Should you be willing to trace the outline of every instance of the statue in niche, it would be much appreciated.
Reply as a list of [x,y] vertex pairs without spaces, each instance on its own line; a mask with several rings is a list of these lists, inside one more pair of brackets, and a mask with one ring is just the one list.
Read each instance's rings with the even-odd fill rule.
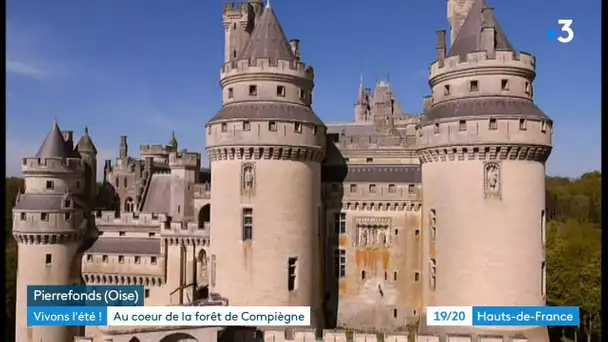
[[358,236],[359,245],[363,246],[367,244],[367,237],[368,239],[367,232],[367,228],[365,227],[359,227],[359,238]]
[[254,183],[254,174],[253,165],[249,164],[247,164],[243,166],[243,172],[242,176],[243,182],[243,189],[248,190],[249,190],[253,189]]
[[500,190],[500,171],[499,164],[494,162],[485,164],[485,191],[487,195],[499,196]]

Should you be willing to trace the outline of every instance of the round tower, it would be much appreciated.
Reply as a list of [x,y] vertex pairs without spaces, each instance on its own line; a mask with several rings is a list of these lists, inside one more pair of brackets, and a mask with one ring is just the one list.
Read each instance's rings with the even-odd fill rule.
[[321,276],[319,254],[319,209],[321,205],[321,162],[324,158],[325,140],[325,126],[311,109],[314,74],[311,67],[301,63],[290,47],[272,8],[267,6],[260,17],[249,40],[241,52],[241,59],[225,64],[221,70],[221,84],[223,96],[223,108],[206,124],[207,150],[212,169],[211,178],[211,291],[217,293],[228,300],[230,305],[263,305],[274,306],[291,305],[312,306],[313,325],[320,321],[322,293],[319,280]]
[[23,159],[22,170],[25,181],[25,193],[19,195],[13,210],[13,234],[18,244],[18,252],[16,320],[16,341],[57,342],[70,341],[79,334],[79,327],[41,326],[27,327],[27,285],[69,285],[80,284],[80,258],[79,251],[86,229],[86,222],[84,215],[86,206],[83,201],[85,164],[80,158],[72,158],[73,151],[65,142],[57,124],[55,123],[35,157]]
[[498,24],[491,8],[486,8],[484,0],[476,0],[461,28],[450,51],[446,57],[445,31],[438,32],[437,59],[430,67],[430,85],[432,89],[432,102],[417,131],[422,171],[425,244],[423,248],[428,265],[424,288],[426,305],[451,306],[545,305],[545,261],[544,257],[545,215],[545,163],[551,151],[552,122],[533,102],[532,83],[535,77],[535,58],[523,52],[515,52]]

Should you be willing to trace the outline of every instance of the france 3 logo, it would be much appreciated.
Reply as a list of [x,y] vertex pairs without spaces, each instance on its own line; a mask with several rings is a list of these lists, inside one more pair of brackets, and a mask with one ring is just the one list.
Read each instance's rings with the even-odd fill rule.
[[571,19],[559,19],[557,24],[561,25],[560,32],[559,36],[556,31],[552,30],[548,30],[547,36],[551,39],[557,39],[560,43],[567,44],[571,42],[574,38],[574,29],[572,28],[573,20]]

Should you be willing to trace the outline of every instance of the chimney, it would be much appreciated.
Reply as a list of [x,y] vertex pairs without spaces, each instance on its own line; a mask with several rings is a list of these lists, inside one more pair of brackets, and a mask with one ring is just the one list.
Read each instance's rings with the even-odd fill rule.
[[425,113],[429,111],[431,106],[433,102],[432,94],[424,97],[423,112]]
[[496,30],[494,25],[494,21],[493,8],[482,8],[482,21],[481,44],[481,48],[487,52],[488,57],[493,58],[495,57],[496,40],[495,38],[496,34]]
[[436,32],[436,58],[438,62],[442,65],[446,56],[446,32],[445,30],[441,30]]
[[127,136],[121,136],[120,153],[120,158],[127,158],[128,154],[128,147],[127,140]]
[[73,131],[62,131],[62,135],[64,140],[65,141],[67,146],[71,149],[75,148],[74,147],[73,135]]
[[289,41],[290,46],[292,51],[298,60],[300,60],[301,55],[300,54],[300,40],[296,39],[294,39]]

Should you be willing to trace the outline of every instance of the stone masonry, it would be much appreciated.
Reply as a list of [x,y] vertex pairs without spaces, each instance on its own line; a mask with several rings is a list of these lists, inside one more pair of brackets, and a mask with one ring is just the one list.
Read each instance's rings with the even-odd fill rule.
[[[436,58],[429,70],[430,95],[424,99],[422,114],[407,113],[400,105],[387,78],[368,88],[362,78],[356,97],[352,123],[325,124],[312,110],[315,69],[305,62],[299,40],[287,40],[272,6],[259,0],[224,5],[225,58],[219,72],[223,106],[205,126],[206,150],[211,165],[201,166],[201,154],[180,149],[174,133],[168,144],[140,145],[137,157],[131,157],[127,135],[121,137],[117,159],[104,161],[102,186],[96,186],[97,151],[87,128],[76,144],[71,133],[54,124],[36,156],[22,160],[26,191],[18,196],[13,213],[13,234],[19,245],[19,268],[17,274],[17,342],[258,341],[366,341],[547,341],[546,328],[474,328],[426,327],[427,305],[545,305],[546,285],[544,253],[545,219],[544,185],[545,163],[551,152],[552,121],[533,103],[534,56],[514,49],[485,0],[448,0],[448,19],[452,30],[449,45],[445,31],[437,31]],[[145,305],[220,305],[311,306],[312,320],[309,330],[279,331],[261,329],[257,332],[219,328],[144,327],[27,327],[25,287],[34,284],[67,285],[82,284],[145,285]]]

